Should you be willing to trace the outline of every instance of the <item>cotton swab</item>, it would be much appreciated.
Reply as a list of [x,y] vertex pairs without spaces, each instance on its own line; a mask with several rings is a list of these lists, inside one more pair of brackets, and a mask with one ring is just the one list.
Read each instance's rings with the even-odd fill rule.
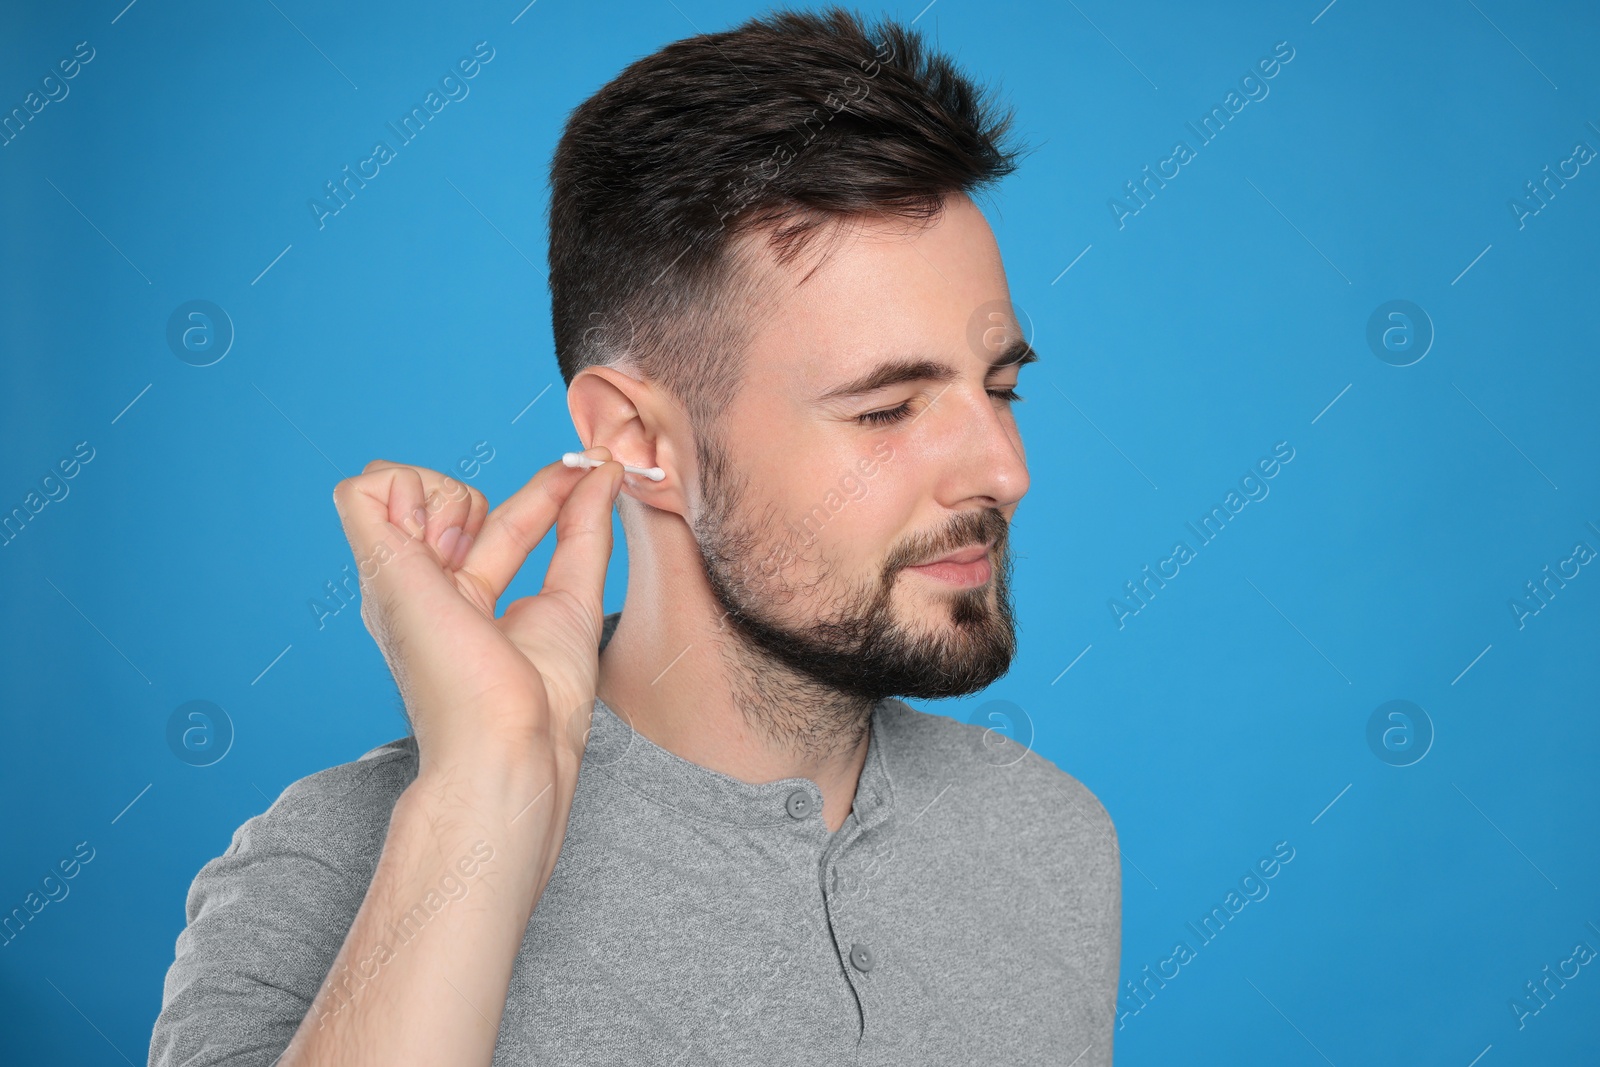
[[[587,457],[578,452],[568,452],[563,454],[562,459],[563,464],[568,467],[586,467],[591,468],[601,465],[603,461]],[[625,472],[636,474],[658,482],[664,479],[665,475],[663,470],[657,466],[647,469],[629,465],[624,465]]]

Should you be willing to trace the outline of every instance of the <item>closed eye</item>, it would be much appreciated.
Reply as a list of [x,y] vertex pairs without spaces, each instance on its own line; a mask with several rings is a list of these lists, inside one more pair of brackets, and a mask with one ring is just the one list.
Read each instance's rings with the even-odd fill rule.
[[[898,422],[910,416],[911,410],[910,402],[906,402],[894,408],[866,413],[857,417],[858,424],[866,425],[886,425]],[[1026,399],[1011,388],[1001,390],[988,390],[989,395],[1007,403],[1017,402]]]

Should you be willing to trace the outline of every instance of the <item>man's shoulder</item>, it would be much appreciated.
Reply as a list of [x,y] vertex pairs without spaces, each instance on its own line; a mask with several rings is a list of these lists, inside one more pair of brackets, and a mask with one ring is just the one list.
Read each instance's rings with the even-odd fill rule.
[[340,948],[364,898],[382,851],[394,803],[416,774],[415,740],[407,736],[372,749],[353,760],[328,767],[290,782],[267,808],[236,827],[227,850],[205,862],[192,881],[186,897],[184,926],[164,982],[162,1008],[152,1032],[150,1061],[153,1065],[244,1060],[270,1045],[282,1049],[306,1013]]
[[221,889],[226,897],[235,897],[248,882],[269,896],[303,879],[332,879],[318,889],[349,908],[357,906],[381,854],[395,803],[417,772],[415,740],[407,736],[374,748],[353,760],[331,766],[291,781],[265,809],[237,826],[226,849],[202,866],[191,887],[188,904],[191,922],[204,903]]
[[1107,808],[1084,783],[1033,748],[1032,728],[1025,723],[997,724],[993,727],[920,710],[895,697],[883,702],[882,721],[888,734],[890,773],[901,778],[948,783],[953,787],[981,791],[993,813],[1004,814],[1016,827],[1035,826],[1084,841],[1102,840],[1115,846],[1115,827]]
[[416,776],[418,763],[415,737],[405,736],[369,750],[356,759],[324,768],[290,782],[266,811],[248,821],[241,831],[277,829],[347,839],[353,836],[381,844],[395,802]]
[[399,792],[416,777],[418,747],[413,736],[405,736],[368,750],[356,759],[324,768],[293,781],[283,791],[278,802],[292,805],[303,801],[342,796],[373,798],[386,792]]

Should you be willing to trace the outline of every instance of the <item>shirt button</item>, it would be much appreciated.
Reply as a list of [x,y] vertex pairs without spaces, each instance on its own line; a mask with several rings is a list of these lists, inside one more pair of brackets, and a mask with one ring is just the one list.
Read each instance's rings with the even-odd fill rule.
[[863,972],[870,971],[875,963],[870,947],[859,943],[853,943],[850,952],[850,960],[857,969]]
[[812,799],[809,793],[802,789],[797,789],[789,795],[786,802],[787,813],[795,819],[804,819],[810,812],[813,805]]

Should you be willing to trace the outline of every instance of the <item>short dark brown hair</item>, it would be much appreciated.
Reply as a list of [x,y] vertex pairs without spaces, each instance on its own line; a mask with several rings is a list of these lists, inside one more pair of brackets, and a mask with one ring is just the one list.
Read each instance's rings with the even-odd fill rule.
[[583,367],[627,361],[680,400],[696,426],[709,430],[738,393],[754,283],[733,254],[736,238],[763,232],[781,264],[790,261],[822,225],[858,217],[900,217],[915,223],[936,219],[947,194],[978,190],[1014,171],[1020,150],[1003,143],[1011,128],[1012,112],[997,113],[987,95],[914,31],[885,18],[871,31],[850,11],[835,7],[818,12],[778,11],[728,30],[681,39],[631,64],[570,114],[550,167],[549,276],[556,357],[567,385]]

